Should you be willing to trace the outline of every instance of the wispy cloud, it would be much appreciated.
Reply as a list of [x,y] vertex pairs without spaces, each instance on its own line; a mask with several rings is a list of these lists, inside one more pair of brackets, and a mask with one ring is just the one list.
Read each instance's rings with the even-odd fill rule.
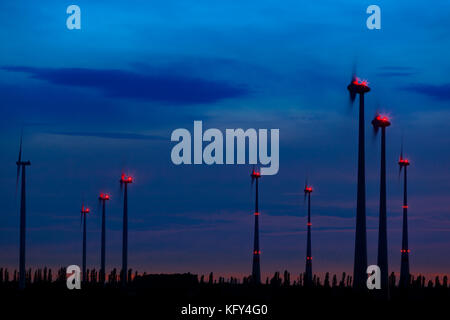
[[378,76],[385,77],[405,77],[412,76],[416,74],[416,72],[402,71],[384,71],[386,72],[381,72],[377,73]]
[[249,91],[245,87],[220,81],[215,81],[192,76],[171,71],[150,74],[134,72],[125,70],[111,69],[67,68],[40,68],[24,66],[4,66],[0,69],[12,72],[20,72],[28,74],[33,78],[59,85],[88,88],[93,88],[99,90],[109,97],[151,101],[181,105],[214,103],[227,98],[235,98],[247,95]]
[[383,66],[379,67],[380,70],[389,71],[415,71],[415,68],[407,66],[402,66],[386,65],[388,66]]
[[436,84],[438,85],[430,84],[411,84],[407,86],[402,87],[401,89],[407,91],[413,92],[427,96],[438,100],[445,101],[450,100],[450,83],[445,84]]
[[382,66],[378,68],[381,71],[377,73],[378,76],[383,77],[406,77],[410,76],[415,75],[418,73],[416,69],[412,67],[406,66],[402,66],[388,65],[386,66]]
[[47,134],[56,135],[74,136],[83,137],[92,137],[110,139],[117,139],[138,140],[146,140],[163,141],[167,141],[167,137],[156,135],[148,135],[132,133],[105,132],[47,132]]

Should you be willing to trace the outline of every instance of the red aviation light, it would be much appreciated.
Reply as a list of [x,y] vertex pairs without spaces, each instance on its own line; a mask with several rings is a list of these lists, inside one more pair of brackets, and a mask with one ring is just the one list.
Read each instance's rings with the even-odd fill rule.
[[304,190],[305,193],[309,193],[313,192],[313,188],[310,186],[306,186]]
[[384,122],[389,122],[389,118],[386,116],[379,115],[375,118],[379,121]]
[[254,170],[253,169],[251,176],[257,178],[259,178],[261,176],[260,172],[258,172]]
[[359,86],[363,86],[367,87],[368,85],[368,81],[366,80],[361,80],[357,77],[353,80],[352,84],[355,85]]
[[408,159],[403,159],[405,158],[400,157],[399,162],[398,161],[399,165],[403,166],[407,166],[411,164],[410,163]]
[[312,223],[307,223],[307,226],[312,226]]
[[106,193],[101,193],[99,197],[100,200],[108,200],[110,199],[110,195]]
[[312,257],[308,257],[307,255],[306,259],[308,260],[312,260]]
[[382,127],[384,128],[390,126],[391,124],[389,119],[388,116],[382,115],[378,115],[373,119],[372,124],[375,128]]
[[255,216],[259,216],[261,214],[259,212],[255,212],[254,214]]
[[407,209],[408,207],[408,205],[403,205],[402,207],[403,209]]
[[131,183],[133,182],[133,178],[130,176],[126,176],[124,173],[123,175],[122,173],[120,182],[125,183]]
[[261,251],[254,250],[253,253],[255,255],[260,255],[261,253]]

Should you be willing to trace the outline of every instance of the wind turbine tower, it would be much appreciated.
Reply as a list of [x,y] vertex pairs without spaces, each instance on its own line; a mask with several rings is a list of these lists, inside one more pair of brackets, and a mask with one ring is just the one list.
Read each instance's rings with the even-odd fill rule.
[[123,231],[122,254],[122,276],[121,278],[122,286],[126,286],[127,282],[128,272],[128,268],[127,264],[128,260],[128,199],[127,192],[128,188],[128,184],[133,183],[133,177],[124,175],[123,173],[120,180],[120,184],[124,191],[124,196],[123,219]]
[[305,200],[307,196],[308,202],[308,207],[307,230],[307,241],[306,258],[305,279],[305,283],[308,287],[312,285],[312,260],[311,237],[311,225],[312,227],[311,218],[311,193],[313,192],[313,188],[306,183],[305,184],[304,192],[305,196]]
[[20,214],[20,234],[19,269],[19,289],[24,289],[26,281],[25,261],[26,229],[26,167],[31,165],[31,161],[22,161],[22,135],[20,141],[20,145],[18,159],[16,163],[17,167],[16,190],[19,182],[20,172],[22,170],[21,191]]
[[253,283],[257,284],[261,284],[260,265],[260,255],[261,253],[259,243],[259,218],[260,212],[259,214],[258,199],[259,194],[258,185],[258,181],[261,176],[260,172],[253,169],[251,174],[252,184],[255,182],[256,195],[255,196],[255,208],[254,215],[255,219],[254,230],[254,247],[253,252],[252,275],[252,279]]
[[86,269],[86,216],[89,212],[90,214],[90,209],[83,204],[82,206],[81,213],[81,218],[83,225],[83,234],[82,263],[82,271],[83,275],[82,277],[83,283],[86,283],[87,278]]
[[100,279],[100,283],[103,284],[105,283],[106,274],[105,265],[105,250],[106,234],[105,236],[106,230],[106,224],[105,219],[106,219],[105,215],[106,207],[106,201],[110,200],[110,195],[105,193],[101,193],[99,197],[99,202],[101,203],[102,207],[102,219],[101,240],[101,258]]
[[407,168],[410,164],[409,160],[403,157],[403,152],[401,152],[400,158],[398,163],[400,167],[400,174],[402,169],[404,169],[404,188],[403,205],[403,220],[402,241],[401,258],[401,262],[400,279],[399,286],[406,289],[409,285],[410,277],[409,258],[410,250],[408,244],[408,225],[407,214],[408,210],[407,197]]
[[360,97],[359,118],[358,156],[358,169],[357,192],[356,232],[355,239],[355,244],[353,286],[355,288],[366,288],[367,274],[366,275],[367,263],[367,246],[366,223],[366,197],[365,174],[365,132],[364,127],[365,123],[364,118],[364,94],[370,91],[367,81],[360,81],[355,75],[347,88],[350,94],[351,101],[355,100],[357,93]]
[[378,250],[378,254],[377,263],[381,271],[381,289],[386,292],[388,291],[388,256],[387,233],[387,218],[386,195],[386,128],[391,124],[387,116],[378,115],[371,121],[376,133],[381,128],[381,156],[380,179],[380,193],[379,216],[379,227]]

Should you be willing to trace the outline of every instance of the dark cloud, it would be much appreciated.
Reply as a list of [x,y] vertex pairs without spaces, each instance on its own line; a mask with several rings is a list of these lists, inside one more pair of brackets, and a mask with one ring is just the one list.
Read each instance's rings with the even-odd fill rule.
[[168,137],[166,137],[155,135],[147,135],[131,133],[125,133],[103,132],[48,132],[48,134],[57,135],[73,136],[86,137],[93,137],[111,139],[117,139],[140,140],[145,140],[164,141],[168,141]]
[[385,77],[406,77],[411,76],[416,74],[416,72],[395,71],[394,71],[388,71],[384,72],[381,72],[377,74],[378,76]]
[[403,90],[412,92],[420,94],[431,97],[435,99],[443,101],[447,101],[450,100],[450,84],[442,84],[438,85],[426,84],[410,84],[410,85],[402,87],[401,89]]
[[402,66],[388,65],[386,66],[382,66],[378,68],[381,71],[376,75],[383,77],[406,77],[411,76],[417,74],[417,70],[415,68],[407,66]]
[[380,70],[395,71],[415,71],[415,68],[406,66],[396,66],[390,65],[392,66],[383,66],[379,67]]
[[34,78],[54,84],[68,86],[90,88],[101,90],[108,97],[133,99],[159,102],[175,104],[194,104],[213,103],[224,99],[241,97],[249,93],[247,88],[223,82],[217,81],[207,80],[187,75],[181,75],[173,72],[154,74],[143,74],[124,70],[110,69],[64,68],[40,68],[21,66],[5,66],[0,69],[13,72],[21,72],[29,74]]

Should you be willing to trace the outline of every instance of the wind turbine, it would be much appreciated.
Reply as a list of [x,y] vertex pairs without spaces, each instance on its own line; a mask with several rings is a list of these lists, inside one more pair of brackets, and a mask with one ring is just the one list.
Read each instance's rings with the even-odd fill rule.
[[101,203],[102,207],[102,221],[101,242],[101,258],[100,279],[100,283],[103,284],[105,283],[106,274],[105,265],[105,242],[106,225],[105,221],[106,201],[110,200],[110,195],[106,193],[101,193],[99,197],[99,202]]
[[360,81],[356,76],[353,76],[351,82],[347,88],[350,95],[350,101],[352,102],[356,99],[356,95],[359,94],[360,99],[359,112],[359,126],[358,149],[358,169],[357,192],[356,232],[355,237],[355,244],[353,286],[355,288],[366,288],[367,274],[366,275],[367,263],[367,246],[366,223],[366,196],[365,173],[365,132],[364,127],[365,123],[364,118],[364,94],[370,91],[367,80]]
[[127,261],[128,263],[128,195],[127,197],[128,184],[133,183],[133,178],[124,174],[121,175],[120,184],[121,188],[123,188],[124,192],[124,196],[123,219],[123,232],[122,255],[122,279],[121,277],[122,286],[126,286],[127,282],[128,272]]
[[86,283],[87,278],[86,269],[86,216],[89,212],[90,214],[90,209],[82,204],[81,213],[81,220],[83,224],[83,244],[82,261],[83,283]]
[[255,198],[255,208],[254,215],[255,219],[254,232],[254,247],[253,252],[252,275],[252,281],[256,284],[261,284],[260,267],[260,255],[261,253],[259,243],[259,214],[258,198],[259,194],[258,185],[258,181],[261,176],[260,172],[255,170],[255,168],[253,168],[251,175],[252,186],[255,182],[256,193]]
[[386,196],[386,128],[391,124],[387,116],[378,115],[371,121],[376,134],[380,128],[381,130],[381,156],[380,179],[380,193],[379,216],[379,230],[377,263],[381,271],[381,287],[384,292],[388,292],[388,256],[387,233],[387,219]]
[[25,289],[26,277],[25,262],[26,252],[25,248],[26,244],[26,167],[31,165],[31,161],[22,161],[22,136],[21,134],[19,151],[18,160],[16,163],[17,167],[16,190],[19,183],[20,172],[22,168],[21,192],[20,213],[20,240],[19,263],[19,289]]
[[408,224],[407,213],[408,209],[407,198],[407,168],[410,164],[409,160],[403,157],[403,147],[398,164],[400,165],[400,170],[399,174],[401,174],[401,170],[404,168],[404,188],[403,207],[403,223],[402,238],[401,261],[400,279],[399,286],[405,288],[409,287],[410,275],[409,260],[409,256],[410,250],[408,244]]
[[311,194],[313,191],[313,187],[308,185],[307,180],[305,183],[304,194],[305,200],[308,199],[308,206],[307,229],[307,244],[306,257],[305,280],[305,285],[307,286],[311,286],[312,284],[312,260],[311,237],[311,225],[312,227],[311,218]]

